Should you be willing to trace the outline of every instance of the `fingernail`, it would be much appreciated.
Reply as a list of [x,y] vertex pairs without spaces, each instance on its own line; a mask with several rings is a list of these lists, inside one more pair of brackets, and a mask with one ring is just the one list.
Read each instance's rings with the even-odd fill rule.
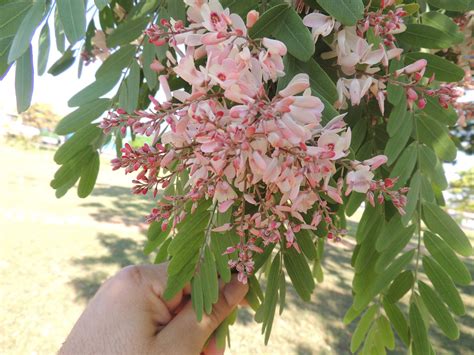
[[224,292],[224,296],[228,305],[233,306],[237,305],[245,296],[248,290],[248,285],[240,283],[234,275],[230,282],[225,285]]

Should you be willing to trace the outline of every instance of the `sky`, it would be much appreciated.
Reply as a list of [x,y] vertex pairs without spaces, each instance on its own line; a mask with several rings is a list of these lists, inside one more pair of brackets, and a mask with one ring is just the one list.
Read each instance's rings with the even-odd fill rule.
[[[39,77],[35,72],[32,103],[46,103],[51,105],[54,111],[61,115],[65,115],[77,108],[67,106],[67,101],[76,93],[94,81],[94,75],[101,63],[99,59],[94,63],[83,67],[81,78],[78,78],[78,64],[77,62],[68,70],[57,76],[53,76],[47,73]],[[13,66],[7,75],[0,83],[0,115],[9,114],[16,114],[15,83],[15,69]],[[451,164],[444,164],[448,182],[457,178],[457,172],[474,168],[474,157],[470,157],[462,153],[458,153],[458,157],[455,165]],[[52,36],[51,41],[51,49],[48,64],[48,68],[58,59],[62,56],[55,48],[54,31],[50,31]],[[39,30],[32,39],[33,47],[33,56],[37,55],[37,47]],[[474,90],[470,90],[462,99],[462,101],[474,101]],[[162,97],[162,93],[158,93],[158,98]],[[109,96],[116,91],[113,89]],[[36,70],[36,63],[34,63],[35,68]]]

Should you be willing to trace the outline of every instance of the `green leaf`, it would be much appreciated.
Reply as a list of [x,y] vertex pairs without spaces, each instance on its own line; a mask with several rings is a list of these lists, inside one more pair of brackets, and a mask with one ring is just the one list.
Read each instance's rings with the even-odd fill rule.
[[79,182],[77,193],[80,198],[84,198],[88,196],[92,192],[96,182],[99,171],[100,165],[100,160],[98,152],[96,151],[90,161],[82,168],[80,181]]
[[59,52],[64,53],[65,49],[65,37],[64,28],[61,22],[61,20],[59,14],[58,9],[56,6],[55,12],[54,23],[55,29],[56,47]]
[[403,92],[403,96],[399,100],[399,102],[395,104],[390,114],[387,125],[387,131],[390,137],[396,136],[395,135],[403,125],[406,122],[412,117],[411,113],[406,109],[407,105],[406,104],[406,96]]
[[413,143],[407,147],[398,159],[390,175],[391,178],[398,178],[396,185],[395,183],[395,188],[399,188],[405,185],[408,180],[411,176],[417,161],[417,146]]
[[467,11],[472,9],[472,2],[469,1],[471,0],[427,0],[428,3],[438,8],[440,8],[452,11],[463,12]]
[[228,7],[231,11],[231,13],[236,13],[240,15],[244,19],[247,14],[247,13],[253,9],[257,9],[257,3],[253,0],[222,0],[220,1],[224,9]]
[[449,17],[439,12],[434,11],[430,11],[422,14],[421,18],[424,25],[425,24],[434,27],[440,30],[447,35],[451,37],[454,43],[462,43],[464,40],[464,34],[459,31],[459,26]]
[[402,42],[416,48],[422,48],[439,49],[448,48],[454,44],[451,36],[447,35],[442,31],[434,27],[422,24],[407,24],[407,27],[405,31],[396,35],[396,38]]
[[409,15],[413,15],[420,11],[420,5],[416,3],[409,3],[407,4],[403,4],[403,10],[407,12]]
[[85,147],[98,139],[102,135],[102,131],[97,126],[93,125],[89,125],[82,128],[78,131],[59,148],[54,155],[54,159],[57,164],[64,164],[81,150]]
[[119,104],[125,111],[129,113],[133,113],[137,107],[138,103],[140,84],[140,69],[136,61],[133,61],[130,69],[130,73],[126,80],[122,84],[120,91],[119,100]]
[[447,244],[459,254],[465,256],[470,256],[472,253],[472,247],[470,242],[466,235],[453,219],[436,204],[428,203],[423,203],[423,220],[431,231],[441,236]]
[[204,303],[203,298],[203,294],[201,278],[200,274],[197,274],[191,281],[191,293],[192,305],[194,310],[196,314],[196,317],[199,322],[202,320]]
[[[0,5],[0,37],[3,39],[7,39],[10,44],[17,32],[20,27],[23,20],[28,13],[33,4],[32,1],[12,1],[10,2],[2,2]],[[0,48],[0,56],[8,54],[8,48]]]
[[440,81],[453,82],[457,82],[463,79],[464,75],[464,70],[460,67],[452,62],[433,54],[421,52],[412,52],[405,55],[406,64],[410,64],[420,59],[427,59],[426,76],[430,77],[431,75],[435,74],[435,79]]
[[394,350],[395,346],[395,340],[394,335],[389,322],[387,318],[386,317],[382,315],[376,320],[376,324],[378,331],[379,334],[383,343],[388,349],[393,350]]
[[32,60],[32,50],[30,46],[26,52],[18,59],[16,64],[15,79],[15,92],[17,104],[17,108],[18,114],[27,110],[31,103],[32,96],[33,92],[34,78],[34,72]]
[[412,349],[413,355],[425,355],[430,353],[429,351],[430,345],[429,345],[427,329],[424,322],[422,317],[420,311],[414,302],[410,304],[409,313],[409,317],[410,329],[412,337]]
[[411,219],[417,207],[417,205],[420,199],[421,187],[422,179],[421,174],[419,170],[417,170],[412,177],[410,182],[409,189],[407,196],[407,202],[405,208],[405,214],[401,218],[403,225],[407,225]]
[[30,47],[31,41],[36,29],[42,20],[45,10],[46,5],[45,0],[38,0],[33,3],[33,5],[23,19],[20,26],[16,32],[11,45],[8,56],[8,63],[11,63],[21,57]]
[[350,217],[351,216],[355,213],[362,203],[366,199],[366,195],[356,192],[352,192],[346,204],[346,215]]
[[406,228],[400,228],[400,230],[393,234],[391,239],[384,251],[380,256],[376,262],[375,268],[378,270],[382,270],[404,249],[411,239],[415,230],[415,225],[411,225]]
[[303,23],[301,18],[293,8],[287,8],[286,13],[277,27],[272,33],[275,38],[281,41],[286,45],[288,52],[296,58],[304,62],[309,60],[312,56],[314,54],[315,48],[311,33],[307,27]]
[[59,59],[49,68],[48,73],[54,76],[56,76],[60,74],[66,70],[70,67],[71,67],[75,60],[75,57],[73,56],[74,52],[70,49],[68,49],[63,55],[60,59]]
[[356,352],[357,350],[363,342],[377,311],[378,306],[374,304],[366,311],[359,321],[357,326],[352,336],[351,340],[350,349],[352,353]]
[[321,260],[317,258],[314,261],[313,265],[313,269],[312,273],[313,277],[315,277],[317,282],[321,284],[324,280],[324,273],[322,267]]
[[144,255],[148,255],[161,245],[166,239],[171,231],[171,227],[169,227],[163,231],[162,227],[162,223],[154,222],[149,226],[147,233],[147,242],[144,248]]
[[396,304],[390,303],[387,299],[383,298],[383,306],[386,314],[397,333],[400,338],[404,344],[408,346],[410,342],[410,335],[408,325],[406,320],[403,314]]
[[370,230],[378,229],[373,227],[384,222],[383,221],[383,214],[381,213],[379,208],[368,205],[365,209],[357,228],[356,234],[356,238],[357,244],[362,244],[369,233]]
[[447,308],[438,296],[428,285],[421,281],[418,281],[419,290],[424,303],[426,307],[438,325],[442,330],[450,339],[454,340],[459,338],[459,330],[452,316]]
[[95,75],[96,79],[103,77],[117,75],[121,74],[123,69],[129,66],[134,58],[135,52],[135,47],[131,45],[124,45],[110,56],[104,62],[97,71]]
[[167,9],[170,17],[176,20],[179,20],[186,21],[186,10],[184,1],[168,1]]
[[77,93],[69,99],[68,104],[70,107],[79,106],[83,105],[92,101],[106,94],[112,90],[120,79],[120,75],[111,75],[109,76],[102,76],[97,79],[92,83]]
[[364,5],[362,0],[317,0],[318,4],[330,15],[335,18],[344,25],[349,26],[357,25],[356,24],[358,20],[362,19],[364,11]]
[[436,156],[435,152],[429,147],[423,144],[418,144],[418,158],[420,170],[424,175],[429,176],[432,181],[437,183],[443,189],[447,188],[447,182],[443,173],[441,178],[439,177],[436,170],[436,166],[438,162],[438,158]]
[[311,231],[303,229],[301,231],[296,234],[296,240],[302,251],[306,257],[310,260],[315,260],[317,256],[315,243],[313,239],[314,235]]
[[168,254],[172,257],[168,267],[168,282],[163,297],[168,300],[172,298],[176,293],[182,290],[186,283],[190,281],[194,274],[195,270],[200,258],[200,251],[206,239],[206,228],[209,222],[210,215],[209,208],[210,202],[206,201],[200,203],[197,209],[182,222],[177,227],[177,232],[168,248]]
[[351,306],[347,311],[343,319],[343,323],[346,325],[350,324],[354,320],[362,313],[363,309],[358,310],[356,309],[351,305]]
[[111,1],[109,0],[94,0],[95,4],[99,10],[103,10],[108,4]]
[[151,91],[156,87],[158,81],[157,78],[157,73],[150,68],[150,66],[155,58],[155,46],[151,43],[149,41],[145,41],[143,48],[143,72],[148,86]]
[[[412,114],[406,111],[403,115],[405,118],[395,134],[389,138],[387,144],[385,148],[384,153],[388,158],[387,165],[392,165],[396,160],[400,154],[404,149],[410,138],[411,133],[413,129],[413,123]],[[401,117],[398,118],[401,120]]]
[[[384,229],[381,234],[381,235],[377,240],[375,247],[377,251],[382,252],[392,248],[398,243],[400,239],[405,239],[401,236],[409,232],[408,228],[404,228],[401,222],[401,218],[399,215],[395,215],[384,225]],[[413,233],[413,230],[410,232]]]
[[279,312],[280,316],[282,314],[286,304],[286,281],[284,273],[281,273],[279,283]]
[[389,266],[385,270],[381,270],[374,283],[365,289],[361,292],[356,294],[354,298],[354,308],[359,309],[365,307],[369,303],[371,299],[389,285],[389,283],[410,263],[415,253],[414,249],[403,254],[399,257]]
[[466,286],[473,282],[469,271],[463,263],[459,259],[447,243],[437,236],[429,231],[425,231],[423,240],[425,246],[433,257],[457,284]]
[[49,27],[47,22],[43,27],[40,33],[38,47],[38,75],[43,75],[46,69],[50,50],[50,36]]
[[76,131],[100,117],[106,110],[110,108],[111,104],[111,100],[107,99],[97,99],[86,104],[80,107],[63,118],[58,124],[55,130],[56,133],[60,135],[65,135]]
[[406,103],[404,106],[401,100],[404,99],[405,103],[406,101],[406,97],[404,88],[402,86],[389,82],[387,86],[387,98],[390,103],[395,106],[394,109],[397,109],[401,111],[401,109],[406,108]]
[[414,276],[411,270],[406,270],[398,275],[395,279],[390,286],[386,296],[387,300],[393,303],[397,302],[400,299],[410,290],[414,283]]
[[[93,156],[94,152],[91,147],[83,147],[83,149],[79,151],[64,164],[55,172],[54,179],[51,181],[50,186],[55,189],[58,189],[65,185],[72,187],[79,178],[83,169],[89,162]],[[70,184],[72,180],[74,183]]]
[[443,108],[435,97],[426,96],[427,103],[424,109],[421,113],[427,115],[441,123],[451,126],[455,124],[458,120],[458,116],[456,112],[451,105],[447,108]]
[[376,250],[374,246],[381,233],[383,230],[385,224],[383,218],[378,218],[376,222],[370,225],[366,232],[367,236],[362,243],[357,256],[354,267],[356,274],[363,273],[369,268],[373,267],[378,255]]
[[133,19],[142,17],[150,14],[154,14],[158,9],[158,5],[160,4],[160,0],[150,0],[146,1],[140,1],[137,6],[134,6],[131,10],[129,14],[129,18],[133,18]]
[[168,239],[167,238],[159,249],[154,261],[154,264],[158,264],[163,262],[167,260],[168,258],[168,254],[167,250],[172,240],[173,239],[169,238]]
[[266,11],[249,31],[250,38],[259,38],[272,36],[281,41],[285,44],[290,54],[300,60],[305,62],[310,59],[314,52],[315,48],[311,34],[308,29],[303,23],[301,18],[296,12],[286,4],[279,4]]
[[301,298],[306,301],[310,301],[312,292],[313,292],[315,285],[313,277],[307,261],[302,253],[298,253],[294,248],[290,248],[285,250],[284,257],[284,263],[289,276],[296,291]]
[[[284,89],[294,76],[299,73],[304,73],[308,74],[310,82],[310,86],[314,95],[318,96],[319,98],[323,98],[332,103],[337,100],[337,91],[336,86],[332,80],[328,75],[314,59],[312,59],[305,63],[288,54],[284,59],[286,75],[278,80],[278,90]],[[332,118],[338,112],[333,109],[335,113],[334,115],[330,116]]]
[[367,135],[367,133],[368,123],[366,119],[362,119],[362,116],[360,111],[359,118],[356,123],[352,128],[351,137],[351,143],[350,148],[356,153],[364,141]]
[[209,247],[205,245],[204,250],[204,257],[201,266],[200,274],[202,278],[202,289],[204,301],[204,309],[207,314],[211,314],[212,310],[212,305],[217,302],[219,295],[218,283],[218,279],[216,265],[214,257]]
[[85,6],[84,1],[58,0],[56,2],[61,22],[64,28],[65,35],[70,43],[72,45],[84,37],[86,30],[86,21]]
[[422,260],[423,260],[423,267],[428,277],[432,283],[434,287],[438,293],[444,301],[455,314],[460,315],[465,315],[465,310],[463,302],[453,282],[447,273],[443,269],[435,260],[428,256],[424,256]]
[[249,36],[252,38],[261,38],[267,36],[271,34],[280,26],[282,21],[286,15],[286,11],[290,8],[288,4],[279,4],[269,9],[262,14],[256,23],[252,27],[249,31]]
[[107,38],[107,47],[111,48],[130,43],[139,37],[143,32],[149,21],[150,21],[148,17],[143,17],[127,20],[119,25]]
[[278,299],[278,293],[279,283],[281,271],[281,258],[278,253],[274,258],[269,271],[268,278],[267,286],[265,292],[265,296],[264,301],[262,305],[258,310],[255,316],[256,319],[259,318],[263,319],[262,329],[265,333],[265,344],[269,343],[268,342],[272,327],[275,312]]

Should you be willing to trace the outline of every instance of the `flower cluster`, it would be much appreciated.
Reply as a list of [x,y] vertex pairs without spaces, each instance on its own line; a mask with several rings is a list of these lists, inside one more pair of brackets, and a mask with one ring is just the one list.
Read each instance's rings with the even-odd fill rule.
[[[237,252],[229,267],[236,268],[243,283],[253,271],[253,255],[270,244],[280,243],[283,247],[299,249],[298,234],[302,229],[315,230],[322,227],[329,239],[342,233],[335,221],[334,205],[343,203],[343,197],[353,191],[366,194],[370,203],[374,203],[374,195],[381,204],[387,198],[403,213],[406,189],[392,191],[394,181],[390,179],[375,181],[373,171],[386,161],[386,157],[378,156],[361,162],[348,159],[351,136],[341,114],[324,124],[322,120],[323,102],[312,94],[307,74],[298,74],[280,91],[270,95],[270,84],[285,74],[282,58],[286,53],[286,46],[281,42],[270,38],[252,39],[247,36],[247,30],[258,18],[258,13],[252,11],[244,22],[237,14],[232,14],[216,0],[204,1],[187,0],[189,27],[178,21],[163,21],[145,31],[151,43],[170,46],[165,67],[158,66],[160,82],[168,100],[159,103],[152,97],[152,110],[127,113],[122,110],[111,112],[101,125],[105,132],[122,131],[129,127],[136,133],[154,137],[154,144],[136,148],[126,145],[122,150],[122,156],[112,161],[114,169],[124,168],[127,173],[136,172],[134,193],[146,194],[151,191],[154,195],[171,185],[179,186],[173,194],[165,194],[147,220],[162,222],[162,229],[174,228],[185,218],[192,218],[192,212],[201,200],[212,200],[215,213],[231,212],[229,222],[219,225],[209,223],[214,232],[234,231],[240,238],[240,242],[228,249],[228,253]],[[354,28],[340,31],[337,50],[346,72],[353,72],[356,65],[362,63],[370,66],[388,56],[384,50],[361,47],[353,42],[356,36]],[[171,91],[167,81],[173,76],[178,76],[187,83],[188,90]],[[329,21],[321,35],[325,35],[335,23]],[[363,82],[358,91],[367,90]]]
[[[411,111],[415,105],[422,110],[426,104],[425,95],[437,97],[442,107],[447,107],[462,94],[453,84],[441,85],[437,90],[427,89],[427,85],[431,84],[435,78],[434,75],[422,82],[424,78],[427,63],[426,59],[421,59],[398,70],[393,73],[389,73],[388,68],[390,59],[400,59],[403,49],[397,47],[394,35],[405,31],[406,27],[403,22],[403,18],[409,14],[400,7],[393,8],[394,1],[382,1],[378,10],[366,12],[364,19],[359,21],[356,26],[343,26],[331,17],[317,12],[306,15],[303,21],[305,25],[311,28],[314,40],[317,41],[320,36],[325,37],[334,33],[331,45],[331,51],[323,53],[321,57],[325,59],[335,58],[341,75],[337,83],[338,99],[334,107],[341,109],[346,109],[349,101],[352,106],[358,106],[364,97],[376,99],[383,116],[385,109],[385,102],[387,95],[387,84],[391,82],[405,89],[408,107]],[[372,35],[369,42],[369,31]]]

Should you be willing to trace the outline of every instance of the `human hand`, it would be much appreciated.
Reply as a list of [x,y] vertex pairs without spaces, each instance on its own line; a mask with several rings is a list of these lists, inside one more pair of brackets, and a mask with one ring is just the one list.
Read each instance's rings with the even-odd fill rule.
[[[206,342],[219,325],[245,297],[248,287],[238,282],[235,277],[221,289],[218,302],[214,305],[211,315],[204,314],[201,322],[197,321],[190,299],[190,289],[189,285],[168,302],[162,296],[166,287],[167,275],[167,264],[131,266],[125,268],[104,283],[90,302],[68,336],[59,353],[64,354],[145,354],[153,353],[168,354],[200,354]],[[215,354],[219,352],[213,340],[211,341],[203,352],[207,354]]]

